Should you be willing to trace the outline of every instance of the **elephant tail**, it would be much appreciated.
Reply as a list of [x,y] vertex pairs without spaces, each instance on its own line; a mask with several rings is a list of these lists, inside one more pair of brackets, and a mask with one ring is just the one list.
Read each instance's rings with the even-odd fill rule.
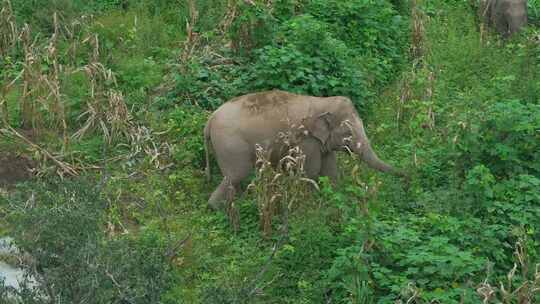
[[209,142],[211,138],[210,133],[210,129],[211,117],[210,117],[204,128],[204,147],[205,151],[206,165],[205,170],[207,182],[210,182],[211,180],[210,159]]

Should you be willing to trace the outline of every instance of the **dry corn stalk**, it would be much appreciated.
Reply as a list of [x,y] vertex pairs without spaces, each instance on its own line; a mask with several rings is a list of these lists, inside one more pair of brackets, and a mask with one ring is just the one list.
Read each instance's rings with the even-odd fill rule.
[[[100,42],[96,34],[91,34],[85,39],[80,38],[88,28],[84,26],[87,18],[83,17],[66,25],[61,24],[58,13],[52,15],[54,28],[51,36],[46,40],[34,38],[29,25],[25,24],[20,30],[18,29],[8,0],[0,0],[2,5],[0,9],[0,55],[4,55],[19,46],[16,50],[24,55],[21,70],[18,76],[3,74],[4,80],[0,85],[0,122],[10,131],[7,101],[7,96],[14,89],[20,90],[22,96],[18,99],[22,128],[32,130],[37,136],[46,128],[61,130],[63,137],[63,154],[66,150],[69,143],[68,124],[66,118],[68,109],[63,93],[62,80],[65,76],[83,71],[89,82],[89,95],[84,112],[80,117],[85,118],[83,125],[72,137],[80,138],[91,129],[99,128],[109,143],[116,137],[132,138],[131,133],[137,131],[132,122],[132,117],[121,92],[115,89],[117,87],[114,74],[100,62]],[[46,151],[35,144],[19,136],[15,136],[23,141],[39,154],[43,160],[50,160],[58,166],[63,174],[74,175],[75,171],[69,170],[70,166],[60,160],[60,157]],[[90,44],[89,64],[81,68],[76,67],[76,54],[83,44]],[[60,41],[65,41],[69,44],[66,53],[72,59],[64,67],[60,62]],[[153,150],[145,146],[144,150],[148,153]],[[71,164],[72,169],[78,167]]]
[[[261,145],[256,145],[256,176],[254,180],[248,187],[254,194],[259,209],[260,225],[264,237],[269,238],[272,233],[273,218],[278,214],[282,219],[282,233],[288,233],[288,215],[289,211],[298,206],[300,201],[307,195],[309,186],[313,186],[318,189],[317,183],[305,176],[304,167],[306,156],[298,145],[304,134],[304,130],[303,126],[290,126],[289,130],[278,135],[275,144],[282,151],[274,151],[269,147],[265,147]],[[274,152],[283,155],[276,164],[272,164],[271,157]]]
[[183,51],[180,57],[181,62],[187,62],[192,56],[197,45],[198,39],[198,34],[193,30],[198,20],[199,13],[196,6],[195,0],[188,0],[189,12],[190,16],[189,20],[186,20],[186,29],[187,37],[183,44]]
[[[481,283],[477,289],[477,293],[482,299],[483,303],[495,303],[509,304],[513,303],[528,304],[533,304],[540,293],[540,264],[536,264],[532,270],[531,265],[526,248],[526,239],[522,237],[515,244],[514,256],[516,261],[506,277],[506,282],[500,281],[498,286],[494,286],[489,283],[489,271],[487,278]],[[520,285],[514,286],[516,282]],[[534,273],[530,272],[534,269]]]
[[69,21],[71,22],[63,24],[63,34],[65,38],[68,42],[68,48],[66,52],[66,57],[70,59],[70,63],[73,67],[77,65],[77,57],[82,55],[77,53],[83,45],[88,42],[87,39],[82,39],[83,35],[92,38],[92,35],[88,33],[89,25],[93,20],[94,15],[84,15],[79,18]]
[[411,11],[412,21],[412,30],[411,53],[412,57],[416,60],[421,60],[425,53],[425,38],[424,15],[422,11],[418,8],[416,0],[412,0],[411,7],[412,13]]
[[124,144],[131,152],[127,155],[127,159],[133,159],[142,153],[149,157],[149,162],[157,169],[163,170],[173,165],[166,160],[172,155],[172,147],[166,142],[161,142],[155,137],[163,133],[156,133],[144,126],[137,125],[132,127],[129,134],[129,144]]
[[58,56],[58,39],[60,27],[57,14],[53,14],[54,26],[54,32],[45,47],[38,46],[36,40],[32,41],[30,28],[26,23],[20,35],[24,53],[24,58],[22,74],[23,87],[20,102],[22,124],[23,128],[36,130],[38,132],[46,126],[56,128],[60,127],[63,133],[64,143],[64,149],[68,143],[66,115],[65,114],[65,104],[62,99],[60,79],[62,72],[62,67],[59,63]]
[[75,167],[63,161],[56,157],[51,153],[44,148],[36,144],[13,128],[9,126],[6,128],[0,129],[0,133],[6,136],[14,137],[22,141],[28,145],[30,149],[40,154],[45,158],[55,163],[58,167],[57,173],[62,177],[66,175],[73,176],[77,176],[78,172]]
[[85,40],[93,47],[91,62],[82,68],[90,82],[90,97],[86,103],[87,109],[78,118],[86,118],[85,122],[81,128],[72,137],[79,139],[83,137],[87,132],[96,128],[100,128],[106,139],[110,143],[113,139],[120,135],[128,137],[132,126],[132,118],[121,92],[114,89],[117,85],[114,73],[103,65],[99,60],[99,39],[97,35],[93,35]]
[[65,151],[69,143],[68,129],[67,126],[65,110],[65,104],[63,101],[60,86],[60,81],[61,67],[58,61],[58,42],[60,27],[58,19],[58,15],[55,11],[53,15],[54,27],[54,32],[49,41],[46,57],[47,61],[51,63],[52,67],[51,71],[48,76],[43,78],[49,88],[50,93],[49,95],[52,100],[51,105],[52,110],[50,113],[54,115],[53,120],[61,126],[63,137],[63,150]]
[[227,11],[221,22],[218,27],[220,33],[224,36],[228,33],[231,26],[237,16],[237,8],[238,8],[237,4],[235,0],[228,0]]
[[398,125],[398,127],[403,118],[403,114],[405,106],[412,97],[412,92],[411,85],[412,79],[415,77],[414,68],[410,76],[408,75],[402,79],[399,99],[399,103],[396,116],[396,121]]
[[14,48],[17,42],[18,38],[18,30],[10,1],[8,0],[3,0],[0,9],[0,57],[7,56]]
[[23,77],[23,89],[22,96],[20,99],[21,104],[20,106],[21,112],[22,128],[29,129],[35,127],[36,123],[35,105],[31,94],[35,92],[34,86],[37,82],[37,78],[40,77],[36,75],[38,67],[36,66],[35,43],[31,39],[31,34],[29,25],[25,24],[20,35],[24,50]]

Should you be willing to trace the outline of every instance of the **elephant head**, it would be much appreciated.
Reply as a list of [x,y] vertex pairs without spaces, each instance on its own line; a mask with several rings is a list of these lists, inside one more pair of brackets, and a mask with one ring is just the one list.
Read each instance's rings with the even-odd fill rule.
[[316,115],[305,122],[312,136],[316,137],[322,144],[323,150],[330,151],[346,151],[357,155],[370,167],[379,171],[393,174],[399,176],[406,177],[407,174],[382,161],[373,150],[366,134],[364,126],[351,101],[347,98],[340,97],[338,101],[332,101],[333,105],[324,108],[331,108],[331,111],[325,111]]

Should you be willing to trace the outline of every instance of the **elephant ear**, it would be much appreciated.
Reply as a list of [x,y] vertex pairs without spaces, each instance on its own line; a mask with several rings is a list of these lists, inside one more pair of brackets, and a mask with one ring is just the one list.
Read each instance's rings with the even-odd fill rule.
[[332,114],[328,112],[323,113],[323,114],[313,117],[310,122],[307,126],[308,129],[314,137],[318,139],[325,146],[330,137],[331,131],[331,124]]

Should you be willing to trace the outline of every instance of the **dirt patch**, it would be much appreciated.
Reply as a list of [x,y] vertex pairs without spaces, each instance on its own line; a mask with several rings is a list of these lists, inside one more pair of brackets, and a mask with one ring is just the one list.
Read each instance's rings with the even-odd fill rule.
[[29,170],[33,167],[33,162],[28,158],[11,153],[0,152],[0,186],[7,186],[15,184],[15,183],[27,180],[33,176]]

